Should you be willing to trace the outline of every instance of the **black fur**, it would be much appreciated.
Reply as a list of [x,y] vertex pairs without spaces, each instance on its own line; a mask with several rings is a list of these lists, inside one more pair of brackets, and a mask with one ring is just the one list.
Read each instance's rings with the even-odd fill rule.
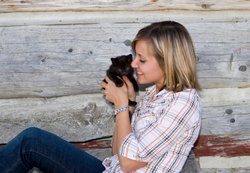
[[[131,54],[127,55],[122,55],[114,58],[110,58],[112,63],[107,71],[106,70],[107,75],[111,81],[112,80],[115,83],[117,87],[119,87],[123,86],[124,82],[121,78],[126,75],[133,85],[135,92],[137,92],[139,91],[139,87],[134,77],[134,71],[132,67],[131,68],[131,63],[133,59]],[[106,82],[105,79],[104,81]]]

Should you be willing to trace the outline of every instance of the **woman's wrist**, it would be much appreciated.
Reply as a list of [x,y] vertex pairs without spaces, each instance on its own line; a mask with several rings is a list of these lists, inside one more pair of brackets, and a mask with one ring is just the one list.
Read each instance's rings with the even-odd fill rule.
[[119,108],[114,109],[113,112],[115,116],[119,113],[125,111],[127,111],[129,108],[127,104],[126,106],[122,106]]
[[114,109],[118,109],[124,106],[128,106],[128,98],[126,97],[122,98],[121,98],[115,101],[114,104]]

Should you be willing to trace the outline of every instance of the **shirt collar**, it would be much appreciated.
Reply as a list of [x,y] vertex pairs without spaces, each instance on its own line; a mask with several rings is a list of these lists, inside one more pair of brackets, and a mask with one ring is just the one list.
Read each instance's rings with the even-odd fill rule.
[[151,86],[147,88],[146,89],[146,95],[150,96],[150,95],[155,97],[159,97],[168,93],[169,91],[165,89],[162,89],[160,92],[156,93],[156,85],[152,85],[154,86]]

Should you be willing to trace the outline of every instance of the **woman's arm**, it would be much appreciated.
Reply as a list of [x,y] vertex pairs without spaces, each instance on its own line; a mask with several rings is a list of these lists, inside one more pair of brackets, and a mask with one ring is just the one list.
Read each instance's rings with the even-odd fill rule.
[[[132,84],[126,76],[124,76],[123,79],[127,87],[127,91],[128,99],[133,102],[136,102],[136,94],[135,92]],[[119,149],[118,151],[116,140],[117,140],[117,131],[116,133],[117,128],[115,126],[114,129],[112,139],[112,154],[114,155],[119,153]],[[132,115],[135,109],[135,106],[137,105],[132,105],[128,104],[129,108],[130,115]],[[131,123],[131,119],[130,118],[130,123]],[[129,117],[131,118],[133,117]],[[128,102],[129,104],[129,101]]]
[[138,169],[145,166],[146,164],[146,163],[133,160],[127,158],[120,155],[119,151],[121,146],[124,141],[125,138],[132,132],[131,125],[128,113],[128,111],[123,111],[125,112],[121,112],[116,115],[116,123],[114,129],[112,140],[112,154],[115,155],[117,153],[121,168],[124,172],[130,172]]
[[128,114],[128,111],[123,111],[125,112],[118,113],[116,117],[116,124],[115,124],[113,136],[112,141],[112,149],[113,155],[117,154],[118,156],[121,168],[124,172],[128,172],[133,171],[145,166],[148,163],[142,162],[141,162],[129,159],[120,155],[119,151],[121,146],[124,141],[125,138],[132,132],[131,125]]
[[[116,142],[117,138],[116,126],[115,126],[113,131],[112,142],[112,155],[118,154],[119,151],[117,150],[117,146]],[[131,116],[132,115],[135,109],[135,106],[129,106],[129,111]],[[131,118],[130,116],[131,120],[130,118],[130,124],[131,122],[132,116]]]
[[[120,155],[120,149],[122,144],[125,139],[132,131],[132,129],[129,116],[129,110],[128,110],[120,112],[116,116],[116,121],[114,131],[114,135],[112,141],[112,148],[113,154],[118,154],[118,156],[121,168],[124,172],[128,172],[136,170],[146,165],[146,163],[141,162],[134,160],[129,159]],[[125,76],[123,79],[125,82],[127,84],[121,87],[116,87],[114,83],[106,76],[105,79],[107,83],[102,82],[102,88],[104,88],[104,90],[105,98],[109,101],[113,103],[114,103],[115,109],[118,109],[124,106],[128,106],[128,98],[135,102],[136,95],[134,91],[133,87],[130,81]],[[133,111],[134,111],[134,108],[128,108]]]
[[120,149],[124,140],[132,131],[132,130],[129,118],[129,113],[128,111],[124,111],[119,113],[116,115],[116,123],[115,127],[117,135],[116,137],[116,141],[115,141],[118,147],[118,151],[117,151],[120,164],[121,168],[124,172],[130,172],[138,169],[142,167],[146,166],[147,163],[129,159],[120,155]]
[[114,155],[118,154],[116,142],[117,138],[116,127],[114,127],[114,129],[112,139],[112,155]]

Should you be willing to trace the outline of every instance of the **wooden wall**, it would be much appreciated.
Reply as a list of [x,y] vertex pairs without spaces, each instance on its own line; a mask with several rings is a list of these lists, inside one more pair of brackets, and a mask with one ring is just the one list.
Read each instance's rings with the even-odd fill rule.
[[[223,0],[219,1],[211,0],[185,0],[171,1],[167,0],[135,1],[106,0],[90,1],[79,0],[63,1],[54,1],[24,0],[20,1],[4,0],[0,2],[0,139],[0,143],[5,143],[26,127],[35,126],[49,130],[70,141],[76,142],[104,136],[111,135],[113,124],[111,113],[112,109],[103,99],[99,85],[110,62],[110,57],[130,53],[130,43],[139,29],[152,22],[166,20],[175,20],[185,25],[192,36],[197,51],[199,76],[200,81],[204,89],[201,93],[203,107],[201,136],[197,142],[194,152],[203,171],[234,168],[248,170],[250,169],[250,30],[250,0]],[[140,97],[144,94],[140,92]]]

